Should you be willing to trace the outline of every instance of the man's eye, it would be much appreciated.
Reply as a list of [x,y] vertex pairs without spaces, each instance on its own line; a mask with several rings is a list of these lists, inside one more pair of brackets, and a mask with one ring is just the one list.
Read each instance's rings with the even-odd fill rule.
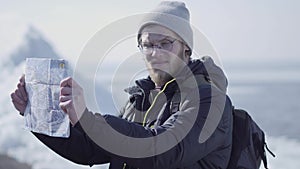
[[142,44],[143,48],[152,48],[153,45],[149,43],[146,43]]
[[170,41],[163,41],[165,42],[161,42],[160,44],[162,48],[169,48],[172,42]]

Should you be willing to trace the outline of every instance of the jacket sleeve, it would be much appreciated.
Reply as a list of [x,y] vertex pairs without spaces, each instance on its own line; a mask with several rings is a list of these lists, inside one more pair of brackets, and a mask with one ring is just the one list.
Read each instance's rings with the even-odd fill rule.
[[[188,93],[181,104],[179,111],[170,116],[168,120],[160,126],[153,128],[144,127],[138,124],[129,122],[123,119],[113,116],[108,115],[102,116],[96,116],[90,112],[86,111],[80,119],[80,123],[83,123],[89,134],[97,144],[106,149],[110,148],[112,158],[116,158],[131,166],[139,168],[179,168],[188,166],[195,163],[206,156],[210,153],[225,146],[229,146],[231,141],[231,107],[224,94],[217,93],[212,95],[211,90],[205,89],[199,89],[200,97],[195,97],[192,90]],[[217,121],[216,128],[210,136],[204,140],[199,140],[199,135],[210,131],[202,130],[209,117],[218,116],[215,114],[219,114],[221,119]],[[212,98],[219,98],[224,100],[225,106],[217,102],[212,116],[208,116],[211,106]],[[141,154],[137,154],[131,153],[137,151]],[[162,151],[165,147],[167,151]]]
[[32,132],[37,138],[51,149],[58,154],[67,159],[78,164],[88,165],[92,166],[94,164],[102,164],[106,163],[110,161],[110,159],[106,151],[102,149],[102,148],[98,146],[84,133],[82,128],[81,128],[80,124],[76,124],[75,126],[70,128],[70,136],[69,138],[65,138],[53,137],[38,133]]

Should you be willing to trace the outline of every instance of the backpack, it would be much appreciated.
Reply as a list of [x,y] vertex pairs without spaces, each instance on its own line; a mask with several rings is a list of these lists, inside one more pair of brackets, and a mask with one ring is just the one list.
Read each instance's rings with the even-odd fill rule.
[[[265,149],[274,157],[276,156],[269,149],[265,141],[265,135],[263,131],[256,123],[246,111],[241,109],[236,109],[232,106],[233,120],[232,148],[230,159],[228,164],[227,169],[259,169],[262,160],[265,168],[267,169],[267,160],[266,156]],[[179,91],[176,91],[171,101],[170,109],[171,113],[175,113],[179,109],[180,101],[180,96]],[[197,80],[198,85],[208,84],[213,85],[207,76],[197,76],[196,80]]]
[[260,128],[246,111],[241,109],[235,109],[233,106],[233,131],[232,150],[230,160],[227,169],[238,169],[242,168],[257,169],[260,167],[261,161],[263,161],[264,167],[267,169],[267,161],[265,149],[274,157],[276,156],[269,150],[265,141],[265,136],[263,130]]

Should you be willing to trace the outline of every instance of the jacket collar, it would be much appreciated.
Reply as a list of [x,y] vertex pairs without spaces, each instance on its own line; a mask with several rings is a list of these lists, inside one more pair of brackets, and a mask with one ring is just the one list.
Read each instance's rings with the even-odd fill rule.
[[[173,82],[168,85],[165,91],[167,92],[170,91],[174,92],[177,88],[177,83],[175,82],[180,83],[184,81],[189,77],[193,75],[204,75],[204,76],[209,78],[219,89],[226,92],[227,84],[227,79],[222,69],[217,66],[210,57],[204,57],[202,58],[189,61],[188,65],[180,72],[176,78],[176,81]],[[155,88],[155,84],[154,83],[151,79],[149,75],[147,78],[136,80],[136,85],[138,86],[134,86],[126,89],[124,90],[130,94],[135,93],[132,91],[140,90],[142,88],[143,92],[147,92]]]

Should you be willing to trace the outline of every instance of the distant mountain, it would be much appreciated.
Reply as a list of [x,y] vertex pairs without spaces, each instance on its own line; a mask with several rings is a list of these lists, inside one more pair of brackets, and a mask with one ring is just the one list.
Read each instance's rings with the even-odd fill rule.
[[41,32],[37,30],[34,26],[29,26],[28,30],[27,31],[24,36],[23,41],[10,55],[6,61],[0,66],[7,67],[15,67],[22,63],[25,59],[29,57],[46,58],[52,58],[56,59],[60,57],[49,42],[45,39]]
[[[11,54],[3,60],[0,64],[0,72],[4,72],[1,70],[5,70],[7,72],[12,72],[16,69],[19,69],[23,66],[21,65],[28,57],[42,58],[63,59],[55,50],[55,49],[43,35],[42,33],[33,26],[29,26],[25,32],[23,36],[22,43],[16,46],[16,48],[12,50]],[[111,93],[105,89],[101,84],[96,81],[95,88],[95,92],[99,95],[95,99],[90,96],[96,96],[91,92],[89,97],[87,96],[86,100],[88,105],[95,110],[97,106],[95,104],[91,104],[93,99],[97,101],[98,105],[102,105],[100,107],[101,112],[109,113],[114,115],[116,111],[114,104]],[[89,89],[93,83],[93,79],[87,79],[84,75],[80,75],[76,80],[85,88]],[[20,75],[16,75],[17,78]]]

